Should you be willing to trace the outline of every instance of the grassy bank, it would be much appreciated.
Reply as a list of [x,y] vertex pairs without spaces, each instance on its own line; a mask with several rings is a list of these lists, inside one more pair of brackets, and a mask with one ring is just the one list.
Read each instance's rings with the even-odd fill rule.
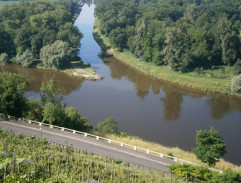
[[[151,150],[152,151],[159,152],[164,154],[173,156],[178,158],[205,166],[207,165],[203,164],[200,160],[199,161],[193,153],[186,151],[176,147],[166,147],[162,145],[158,144],[154,142],[149,142],[142,139],[138,137],[128,136],[124,136],[124,137],[111,134],[104,134],[97,132],[91,132],[97,135],[103,136],[106,138],[107,138],[121,142],[135,146],[140,147]],[[235,171],[241,173],[241,166],[237,166],[222,159],[218,162],[214,168],[220,170],[224,170],[228,168],[230,168]]]
[[100,34],[99,30],[98,32],[99,22],[97,18],[95,20],[95,26],[93,32],[95,36],[96,41],[103,47],[104,46],[108,54],[113,54],[117,58],[123,62],[140,71],[148,75],[176,84],[187,87],[204,91],[215,92],[215,93],[235,95],[241,97],[241,94],[237,94],[231,91],[232,67],[217,67],[210,70],[202,70],[202,69],[198,72],[183,73],[175,72],[169,69],[165,66],[157,66],[151,63],[144,62],[137,58],[131,53],[127,51],[120,52],[111,48],[108,38],[105,36]]

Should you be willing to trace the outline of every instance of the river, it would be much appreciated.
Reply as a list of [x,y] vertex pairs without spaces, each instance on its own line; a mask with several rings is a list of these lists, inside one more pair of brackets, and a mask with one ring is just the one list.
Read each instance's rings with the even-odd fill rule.
[[68,76],[64,73],[50,70],[29,68],[23,68],[17,65],[10,65],[0,66],[0,72],[6,71],[18,73],[24,76],[30,84],[28,92],[24,95],[31,97],[39,97],[39,91],[41,82],[53,79],[58,83],[61,89],[61,94],[64,95],[64,102],[69,106],[76,107],[82,115],[87,117],[92,125],[96,125],[99,122],[110,116],[117,120],[119,125],[119,130],[125,132],[130,135],[137,136],[149,141],[154,141],[169,147],[179,147],[182,149],[190,151],[192,147],[195,147],[195,142],[196,130],[203,129],[209,130],[212,125],[217,130],[226,143],[228,152],[224,159],[238,165],[241,165],[241,99],[235,97],[218,95],[185,88],[173,85],[147,76],[112,57],[102,59],[98,56],[101,52],[101,47],[94,41],[92,33],[94,18],[94,5],[89,5],[85,4],[80,14],[75,23],[84,35],[84,37],[81,42],[80,56],[85,63],[89,63],[99,74],[103,75],[104,79],[100,81],[88,81]]

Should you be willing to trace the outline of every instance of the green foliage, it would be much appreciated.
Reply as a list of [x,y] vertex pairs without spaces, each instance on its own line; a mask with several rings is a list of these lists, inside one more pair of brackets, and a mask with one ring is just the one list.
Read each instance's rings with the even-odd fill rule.
[[57,125],[64,126],[61,124],[64,120],[64,106],[62,105],[56,105],[53,103],[47,103],[43,105],[43,120],[41,121],[46,122],[47,122],[54,125]]
[[[0,147],[1,151],[0,156],[0,183],[27,182],[32,182],[36,183],[39,182],[43,183],[58,182],[89,182],[93,180],[100,182],[133,182],[134,179],[137,182],[171,182],[172,178],[169,174],[166,174],[152,170],[148,170],[135,166],[130,166],[130,163],[101,156],[95,155],[86,151],[82,151],[75,149],[71,146],[55,145],[52,143],[47,142],[45,138],[39,139],[34,136],[25,136],[21,134],[16,135],[7,131],[0,130]],[[182,183],[182,181],[177,179],[178,182]]]
[[[56,82],[52,80],[48,81],[50,82],[44,83],[42,84],[41,89],[41,102],[39,101],[33,101],[32,106],[34,107],[33,108],[29,114],[28,112],[28,116],[31,117],[31,116],[38,119],[34,119],[37,120],[41,119],[41,121],[56,125],[62,126],[73,129],[78,130],[86,131],[90,129],[91,127],[89,123],[88,124],[88,119],[80,115],[76,109],[72,107],[66,107],[64,106],[66,105],[61,103],[63,97],[58,95],[59,91],[59,88]],[[40,113],[42,109],[42,115],[41,117]]]
[[239,173],[235,172],[230,169],[228,169],[223,172],[225,173],[219,174],[217,173],[213,174],[212,179],[209,181],[207,182],[214,183],[236,183],[241,182],[241,175]]
[[26,104],[26,109],[23,114],[24,118],[31,120],[42,121],[43,117],[42,111],[43,113],[42,105],[42,101],[39,99],[34,99],[28,98]]
[[65,115],[65,126],[71,129],[82,130],[80,131],[85,131],[89,129],[90,129],[90,124],[89,126],[88,119],[85,117],[81,116],[78,112],[76,108],[72,107],[66,107],[64,111]]
[[111,115],[110,117],[106,118],[104,121],[100,122],[97,124],[97,128],[95,128],[99,131],[106,133],[110,133],[117,134],[118,132],[118,124],[117,124],[118,122],[113,119]]
[[240,51],[241,46],[239,36],[241,25],[240,21],[241,17],[239,8],[240,4],[237,0],[223,1],[192,1],[188,0],[176,1],[170,0],[134,1],[112,0],[97,0],[96,5],[95,13],[100,22],[99,25],[100,32],[109,39],[111,46],[120,50],[125,49],[129,50],[138,58],[145,61],[152,62],[157,65],[168,65],[171,70],[182,72],[189,72],[197,68],[202,68],[207,69],[213,66],[226,65],[233,65],[241,56]]
[[5,72],[1,72],[3,73],[0,73],[0,112],[4,114],[7,114],[12,115],[17,117],[21,116],[26,104],[24,96],[23,96],[27,85],[26,84],[23,77],[19,76],[20,75]]
[[241,59],[240,59],[235,63],[234,68],[233,72],[235,76],[236,75],[237,75],[241,74]]
[[208,168],[204,167],[195,166],[186,164],[180,165],[182,164],[174,164],[170,166],[169,167],[169,172],[177,177],[186,181],[187,182],[199,182],[218,183],[236,183],[241,182],[241,176],[239,173],[235,172],[230,169],[225,170],[223,173],[218,173],[214,171],[210,171]]
[[224,140],[218,135],[218,131],[216,131],[212,126],[211,129],[208,131],[205,130],[201,130],[197,131],[196,142],[197,147],[192,150],[193,152],[196,156],[199,159],[203,162],[208,164],[209,166],[213,166],[218,162],[220,157],[225,155],[226,151],[226,147],[224,143]]
[[65,67],[69,65],[71,61],[75,56],[75,53],[68,43],[58,40],[57,41],[50,45],[47,45],[42,48],[40,52],[40,58],[45,66],[49,68],[58,69],[64,68]]
[[202,181],[206,181],[210,179],[212,175],[212,171],[211,173],[209,169],[207,169],[209,168],[196,166],[185,164],[182,165],[178,163],[179,164],[174,164],[168,167],[169,168],[169,172],[175,175],[176,177],[186,179],[186,181],[197,182]]
[[33,65],[33,63],[35,60],[33,53],[28,49],[24,51],[21,55],[19,54],[17,54],[16,61],[17,63],[23,65],[23,67],[29,67]]
[[[63,0],[59,1],[30,1],[32,2],[23,1],[6,7],[0,11],[0,53],[7,53],[11,58],[16,56],[17,52],[18,57],[17,61],[24,66],[27,67],[31,66],[33,60],[39,59],[40,55],[40,50],[45,46],[52,46],[57,40],[65,42],[62,46],[67,46],[68,52],[64,52],[62,47],[61,49],[61,44],[55,46],[61,51],[57,52],[48,52],[48,56],[50,60],[44,61],[44,66],[59,69],[69,64],[70,57],[70,53],[77,57],[76,53],[80,45],[79,40],[82,36],[77,27],[73,25],[72,19],[78,8],[77,1]],[[53,54],[52,58],[49,54]],[[66,62],[62,61],[66,58]]]
[[241,74],[237,75],[239,76],[234,76],[231,82],[231,90],[232,92],[241,93]]
[[9,62],[9,57],[7,53],[3,53],[1,54],[0,55],[0,64],[7,63]]
[[63,97],[62,96],[58,96],[59,90],[59,88],[57,84],[54,80],[51,80],[45,83],[42,83],[40,90],[41,92],[41,100],[44,104],[47,103],[52,103],[56,105],[59,105],[62,100]]

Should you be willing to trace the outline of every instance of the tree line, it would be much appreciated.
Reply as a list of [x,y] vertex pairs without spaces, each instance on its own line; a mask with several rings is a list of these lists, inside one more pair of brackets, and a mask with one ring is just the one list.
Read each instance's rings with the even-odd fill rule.
[[187,72],[202,68],[207,69],[213,68],[216,66],[226,65],[230,66],[235,65],[236,69],[236,75],[241,73],[240,64],[241,66],[241,44],[240,39],[241,21],[240,6],[241,4],[239,0],[229,0],[231,1],[221,0],[217,1],[213,0],[132,0],[97,0],[96,5],[95,14],[100,21],[100,29],[101,33],[108,37],[112,46],[120,51],[128,50],[141,60],[152,63],[158,66],[165,65],[174,71]]
[[0,63],[14,63],[21,64],[25,67],[38,66],[56,69],[60,69],[69,65],[71,60],[78,59],[77,54],[80,44],[81,33],[77,27],[73,25],[74,18],[80,10],[77,1],[67,0],[60,0],[51,2],[39,0],[30,2],[24,1],[4,7],[0,12]]
[[63,97],[58,94],[59,90],[58,86],[55,81],[51,80],[45,83],[42,83],[40,95],[40,99],[25,98],[24,94],[27,88],[27,84],[22,76],[15,74],[4,72],[0,73],[0,113],[7,115],[24,118],[29,120],[40,121],[51,124],[65,127],[78,130],[85,131],[89,130],[92,128],[88,122],[87,118],[80,115],[76,108],[72,107],[67,107],[62,101]]

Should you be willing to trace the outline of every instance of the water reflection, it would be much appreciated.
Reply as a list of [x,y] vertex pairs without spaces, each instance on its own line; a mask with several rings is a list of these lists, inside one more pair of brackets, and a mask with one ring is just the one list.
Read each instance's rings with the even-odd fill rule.
[[21,75],[25,78],[26,82],[29,83],[28,91],[32,91],[37,93],[40,92],[41,82],[46,82],[52,79],[57,82],[57,83],[60,88],[60,94],[63,95],[68,95],[73,91],[79,89],[84,81],[82,79],[70,76],[65,73],[52,70],[45,69],[29,68],[23,68],[22,66],[18,65],[0,65],[0,72],[8,72],[15,73]]
[[209,98],[208,101],[207,101],[211,108],[211,115],[213,119],[222,119],[225,115],[225,114],[234,110],[241,112],[241,99],[236,97],[228,96],[222,97],[224,96],[213,96]]
[[[183,96],[190,96],[193,98],[201,98],[206,96],[206,93],[199,91],[173,85],[170,84],[155,78],[150,77],[128,66],[115,58],[111,57],[111,58],[104,58],[104,64],[109,67],[111,77],[114,79],[121,80],[123,77],[130,81],[134,84],[137,96],[142,100],[144,100],[146,95],[147,97],[151,91],[155,95],[160,94],[160,90],[165,93],[165,97],[161,97],[160,100],[164,106],[164,116],[165,120],[179,120],[181,113],[181,105],[183,101]],[[209,107],[211,108],[211,117],[214,119],[221,119],[229,112],[235,110],[241,112],[241,99],[233,96],[228,96],[209,94],[207,102]]]

